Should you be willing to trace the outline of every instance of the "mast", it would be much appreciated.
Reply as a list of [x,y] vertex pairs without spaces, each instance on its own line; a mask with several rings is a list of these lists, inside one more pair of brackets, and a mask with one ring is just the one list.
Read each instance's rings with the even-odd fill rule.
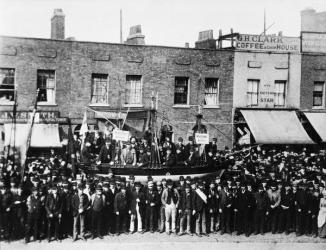
[[122,9],[120,9],[120,43],[122,44],[123,43],[122,28]]
[[37,89],[36,94],[36,96],[34,102],[34,106],[31,119],[30,121],[30,125],[27,138],[24,155],[23,154],[22,165],[21,178],[23,179],[25,169],[26,165],[27,154],[31,143],[31,139],[33,126],[34,124],[35,116],[37,109],[37,101],[39,93],[39,89]]

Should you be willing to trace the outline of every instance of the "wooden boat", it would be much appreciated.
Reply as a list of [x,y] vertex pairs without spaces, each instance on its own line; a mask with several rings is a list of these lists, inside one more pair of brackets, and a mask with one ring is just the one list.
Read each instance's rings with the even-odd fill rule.
[[151,167],[143,168],[137,166],[125,165],[127,166],[104,164],[102,164],[97,166],[95,165],[88,167],[87,170],[89,174],[100,176],[108,176],[111,171],[114,175],[124,177],[127,179],[130,175],[134,175],[136,181],[145,182],[147,181],[148,175],[152,177],[154,181],[160,181],[165,178],[175,181],[179,180],[180,176],[185,176],[183,177],[189,176],[192,178],[206,178],[220,176],[225,172],[221,168],[215,167],[209,167],[206,165],[200,165],[191,167],[187,166],[178,165],[173,167],[159,166],[155,166]]

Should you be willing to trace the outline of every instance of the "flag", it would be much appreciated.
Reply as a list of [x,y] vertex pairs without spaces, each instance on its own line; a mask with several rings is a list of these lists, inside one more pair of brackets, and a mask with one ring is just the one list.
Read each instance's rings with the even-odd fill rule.
[[84,137],[87,132],[88,132],[87,119],[87,112],[85,111],[81,127],[79,132],[80,136]]

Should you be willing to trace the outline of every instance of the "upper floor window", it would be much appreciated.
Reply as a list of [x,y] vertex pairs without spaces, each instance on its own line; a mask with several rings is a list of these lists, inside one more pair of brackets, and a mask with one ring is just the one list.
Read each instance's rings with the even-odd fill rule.
[[175,81],[174,100],[174,104],[177,105],[188,105],[189,103],[189,78],[187,77],[175,77]]
[[55,90],[56,86],[55,81],[55,71],[53,70],[38,70],[37,73],[37,87],[39,90],[38,98],[37,101],[39,102],[51,104],[55,104]]
[[204,105],[209,106],[217,106],[219,103],[219,79],[217,78],[205,78],[205,96]]
[[125,103],[128,105],[141,105],[142,103],[142,76],[140,75],[127,75],[126,78],[126,84],[125,99]]
[[285,93],[286,81],[275,81],[274,88],[274,106],[277,107],[284,107],[285,105]]
[[324,105],[324,82],[322,82],[318,81],[314,83],[313,98],[313,106],[316,107],[323,107]]
[[108,104],[108,95],[109,91],[108,76],[107,74],[92,74],[92,81],[91,100],[91,104]]
[[259,82],[261,81],[257,80],[250,79],[247,83],[247,106],[258,106],[258,100]]
[[7,104],[13,102],[15,97],[15,69],[1,68],[0,69],[0,104]]

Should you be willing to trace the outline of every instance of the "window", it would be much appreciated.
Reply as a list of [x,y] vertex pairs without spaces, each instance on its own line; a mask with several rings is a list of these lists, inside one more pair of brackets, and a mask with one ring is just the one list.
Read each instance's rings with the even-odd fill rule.
[[322,107],[324,104],[323,96],[324,92],[324,82],[316,82],[314,83],[313,98],[313,106],[316,107]]
[[259,84],[259,80],[248,80],[247,89],[247,106],[258,106],[258,94]]
[[143,78],[139,75],[127,75],[126,78],[126,84],[125,101],[127,105],[141,105],[142,103],[142,85],[141,78]]
[[274,106],[277,107],[284,107],[285,105],[285,91],[286,81],[275,81],[274,88]]
[[15,95],[15,83],[14,78],[15,74],[15,70],[13,69],[0,68],[0,104],[7,104],[14,101]]
[[188,99],[189,89],[188,91],[189,78],[187,77],[175,77],[175,81],[174,100],[174,104],[177,105],[187,105],[188,103]]
[[38,70],[37,73],[37,87],[39,90],[38,98],[38,102],[42,102],[51,104],[55,104],[55,71],[53,70]]
[[108,75],[106,74],[92,74],[92,85],[91,100],[91,104],[108,104],[108,87],[109,89],[108,82]]
[[219,79],[217,78],[205,78],[205,96],[204,105],[209,106],[217,106],[219,103]]

